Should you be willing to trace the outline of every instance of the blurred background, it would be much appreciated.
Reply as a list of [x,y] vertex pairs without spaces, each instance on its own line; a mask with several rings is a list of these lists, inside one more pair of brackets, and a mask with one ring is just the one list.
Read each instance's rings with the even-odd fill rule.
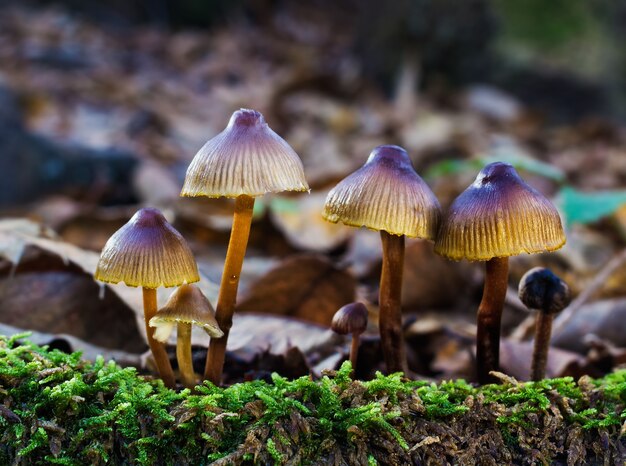
[[[381,367],[376,328],[380,243],[377,233],[324,223],[320,214],[328,189],[363,164],[372,148],[382,143],[406,147],[415,167],[446,208],[488,161],[512,162],[526,181],[556,202],[567,229],[568,245],[559,252],[513,258],[504,322],[503,371],[527,378],[533,327],[516,295],[518,279],[532,266],[547,266],[569,283],[575,297],[569,320],[557,321],[548,375],[600,375],[626,362],[626,61],[625,37],[626,3],[614,0],[567,0],[510,2],[505,0],[342,0],[297,0],[1,1],[0,8],[0,333],[34,330],[33,340],[68,350],[82,350],[88,358],[100,352],[125,364],[142,365],[141,292],[121,286],[100,287],[91,277],[104,242],[142,206],[157,206],[190,242],[204,277],[200,285],[214,304],[233,214],[230,201],[178,198],[186,168],[198,149],[225,127],[232,112],[242,107],[260,110],[269,124],[302,156],[311,194],[263,196],[258,202],[239,295],[239,317],[231,334],[227,381],[258,377],[275,370],[291,377],[334,367],[345,357],[348,342],[327,330],[334,311],[350,301],[361,300],[369,305],[371,322],[356,375],[366,378]],[[475,310],[482,292],[483,265],[448,262],[433,254],[430,242],[407,242],[403,302],[412,371],[431,378],[472,377]],[[203,364],[205,336],[195,333],[197,367]]]

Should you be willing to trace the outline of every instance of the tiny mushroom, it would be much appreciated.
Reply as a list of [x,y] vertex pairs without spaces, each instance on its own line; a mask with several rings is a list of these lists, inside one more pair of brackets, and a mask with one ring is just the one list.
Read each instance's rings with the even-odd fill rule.
[[157,300],[156,289],[161,286],[170,287],[198,281],[199,277],[196,263],[192,253],[183,237],[172,227],[158,210],[153,208],[142,208],[131,219],[110,237],[102,251],[95,275],[96,280],[111,283],[122,282],[131,287],[142,286],[143,292],[144,316],[148,342],[160,375],[167,387],[175,387],[174,376],[165,347],[153,338],[149,323],[157,310]]
[[494,162],[484,167],[470,186],[454,200],[442,222],[435,244],[435,252],[447,258],[455,260],[486,261],[486,275],[482,300],[479,307],[477,319],[477,375],[479,383],[486,383],[492,380],[489,375],[490,371],[498,370],[499,358],[500,322],[508,281],[508,257],[525,253],[533,253],[558,250],[566,241],[558,211],[548,199],[523,181],[512,166],[506,163]]
[[360,302],[354,302],[346,305],[339,309],[334,315],[331,324],[331,329],[338,334],[343,335],[352,334],[352,340],[350,352],[350,359],[353,373],[356,369],[356,364],[358,352],[360,336],[367,328],[368,316],[368,312],[366,306]]
[[406,373],[408,369],[403,337],[400,300],[404,257],[405,236],[434,240],[440,219],[440,205],[431,190],[415,171],[405,150],[399,146],[383,145],[375,148],[363,166],[343,180],[329,192],[322,215],[327,221],[359,227],[364,226],[370,229],[380,231],[383,251],[383,259],[379,293],[380,318],[379,323],[383,355],[389,372],[402,371]]
[[547,268],[535,267],[524,274],[519,284],[519,298],[529,310],[537,310],[534,347],[531,368],[531,380],[536,381],[542,380],[545,376],[551,333],[553,317],[564,309],[570,303],[570,292],[567,284]]
[[196,382],[192,361],[191,344],[191,335],[192,323],[202,328],[213,338],[219,338],[223,336],[215,318],[213,308],[209,301],[198,287],[191,285],[183,284],[173,292],[163,308],[158,311],[155,316],[150,319],[149,325],[155,328],[154,338],[159,341],[165,343],[172,332],[175,325],[177,326],[177,339],[176,354],[183,385],[188,388],[195,386]]
[[211,340],[205,366],[205,378],[216,384],[220,383],[222,374],[227,341],[232,322],[239,280],[249,236],[255,198],[269,192],[294,191],[308,191],[309,187],[304,177],[302,162],[292,148],[267,125],[261,113],[247,109],[240,109],[233,114],[227,127],[204,145],[196,155],[188,168],[181,196],[189,197],[204,196],[213,198],[222,197],[235,198],[233,224],[221,281],[216,311],[216,319],[225,336]]

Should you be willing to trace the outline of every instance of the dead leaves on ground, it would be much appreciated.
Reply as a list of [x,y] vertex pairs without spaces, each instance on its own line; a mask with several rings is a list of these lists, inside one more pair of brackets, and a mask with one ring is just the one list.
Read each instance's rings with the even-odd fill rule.
[[338,268],[329,260],[320,256],[308,255],[289,257],[250,286],[249,290],[239,301],[237,307],[239,311],[252,311],[294,317],[323,325],[329,326],[334,314],[339,308],[348,303],[354,301],[356,289],[356,280],[347,272]]

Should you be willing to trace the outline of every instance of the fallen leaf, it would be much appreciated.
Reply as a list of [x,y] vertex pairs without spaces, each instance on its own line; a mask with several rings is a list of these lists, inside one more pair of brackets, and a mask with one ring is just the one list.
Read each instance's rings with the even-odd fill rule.
[[475,291],[478,264],[472,264],[465,261],[461,262],[456,262],[444,260],[434,252],[432,243],[421,240],[407,240],[406,244],[401,302],[403,309],[415,309],[450,308]]
[[327,191],[323,191],[295,197],[285,197],[277,196],[272,198],[270,202],[270,212],[272,220],[277,227],[292,245],[298,248],[312,251],[323,252],[334,249],[346,241],[355,230],[341,224],[335,224],[324,220],[321,214],[327,195]]
[[[514,342],[506,339],[502,339],[500,345],[500,370],[505,373],[514,377],[519,380],[529,380],[530,376],[530,369],[533,351],[533,342]],[[567,370],[569,370],[572,364],[582,364],[584,358],[580,355],[573,352],[554,347],[549,348],[546,370],[546,377],[549,378],[561,377],[565,375]]]
[[98,299],[98,286],[92,278],[75,269],[22,272],[19,267],[14,275],[0,278],[0,321],[16,327],[52,333],[67,333],[98,346],[136,352],[145,349],[145,344],[138,332],[133,315],[117,296],[109,295],[102,299]]
[[326,258],[313,255],[301,255],[288,258],[280,263],[263,277],[251,285],[246,295],[241,298],[236,309],[240,311],[250,311],[296,317],[312,322],[324,325],[329,325],[335,312],[342,306],[354,300],[356,284],[355,279],[347,272],[336,267]]
[[578,309],[561,330],[552,336],[552,345],[582,354],[587,352],[588,347],[584,339],[585,335],[592,334],[618,347],[626,347],[626,298],[597,301],[587,304]]
[[566,185],[560,192],[557,202],[564,215],[566,223],[570,224],[579,223],[586,224],[598,221],[602,218],[611,215],[626,203],[626,191],[610,191],[582,192]]

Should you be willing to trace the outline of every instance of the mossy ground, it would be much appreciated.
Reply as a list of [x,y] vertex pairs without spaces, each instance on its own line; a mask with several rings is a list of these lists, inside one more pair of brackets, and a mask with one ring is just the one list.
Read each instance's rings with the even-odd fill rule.
[[12,338],[0,337],[0,464],[139,464],[143,465],[262,464],[367,464],[625,464],[626,444],[622,427],[626,420],[626,371],[618,371],[600,380],[563,378],[533,383],[508,382],[476,388],[461,380],[437,384],[403,380],[399,375],[381,376],[366,382],[350,380],[348,363],[335,373],[316,381],[306,377],[291,381],[275,375],[270,383],[256,380],[222,389],[209,384],[197,388],[196,392],[168,390],[160,381],[146,380],[130,368],[122,369],[111,362],[84,363],[78,355],[52,351]]

